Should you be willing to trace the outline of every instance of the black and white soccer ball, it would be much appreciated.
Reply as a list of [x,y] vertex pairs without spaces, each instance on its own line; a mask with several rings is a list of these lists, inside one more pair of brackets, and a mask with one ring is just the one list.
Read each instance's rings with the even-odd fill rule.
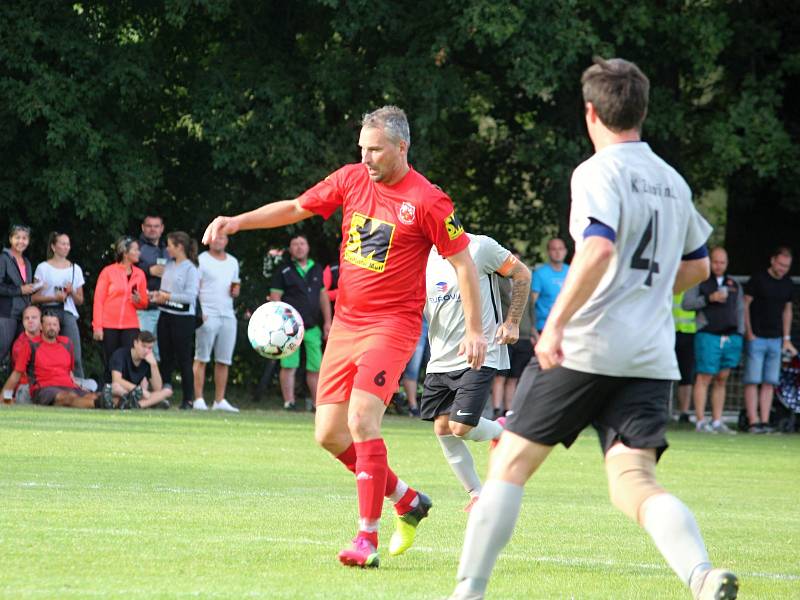
[[259,307],[251,316],[248,326],[248,337],[252,347],[261,356],[272,359],[279,359],[287,357],[297,351],[303,339],[304,333],[304,323],[296,309],[284,302],[267,302]]

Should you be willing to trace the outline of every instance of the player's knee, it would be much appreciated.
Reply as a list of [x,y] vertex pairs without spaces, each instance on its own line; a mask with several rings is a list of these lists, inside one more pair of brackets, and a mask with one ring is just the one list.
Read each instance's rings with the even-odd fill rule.
[[449,423],[450,430],[452,434],[458,437],[462,437],[466,435],[469,431],[473,429],[473,426],[467,425],[463,423],[451,421]]
[[437,418],[434,422],[434,433],[438,436],[444,436],[452,434],[449,423],[446,419],[441,419]]
[[655,476],[655,458],[650,455],[636,452],[622,452],[606,459],[606,468],[609,486],[609,495],[613,505],[633,520],[640,524],[640,509],[645,500],[654,495],[664,493],[664,489],[657,483]]
[[380,424],[375,422],[373,418],[355,411],[348,416],[348,427],[350,434],[355,441],[362,440],[372,439],[380,436]]

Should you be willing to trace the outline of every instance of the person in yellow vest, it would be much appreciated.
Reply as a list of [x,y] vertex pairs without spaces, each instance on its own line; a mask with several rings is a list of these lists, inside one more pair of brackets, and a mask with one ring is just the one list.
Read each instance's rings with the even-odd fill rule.
[[692,395],[692,388],[694,373],[695,354],[694,349],[694,336],[696,332],[696,312],[682,309],[681,304],[683,300],[684,292],[673,296],[673,315],[676,333],[675,342],[675,351],[681,376],[678,388],[679,423],[689,423],[689,411]]

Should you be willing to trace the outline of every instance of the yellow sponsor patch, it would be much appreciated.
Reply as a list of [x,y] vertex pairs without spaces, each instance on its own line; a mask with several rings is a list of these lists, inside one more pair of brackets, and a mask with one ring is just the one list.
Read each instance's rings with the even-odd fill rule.
[[344,259],[357,266],[376,272],[381,273],[385,270],[394,234],[395,224],[384,221],[356,212],[352,216],[344,253]]
[[444,222],[450,241],[454,240],[464,233],[464,229],[460,221],[453,211],[452,213],[445,218]]

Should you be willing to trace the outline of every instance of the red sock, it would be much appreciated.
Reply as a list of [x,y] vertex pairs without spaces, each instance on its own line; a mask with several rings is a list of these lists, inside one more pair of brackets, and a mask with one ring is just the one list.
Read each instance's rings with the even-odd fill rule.
[[[335,457],[338,460],[350,471],[355,473],[356,465],[356,452],[354,444],[351,444],[346,450],[339,455]],[[394,472],[387,465],[387,474],[386,485],[384,493],[384,497],[388,497],[395,491],[398,482],[398,478]]]
[[356,452],[354,444],[351,444],[346,450],[339,455],[335,457],[338,460],[351,472],[355,473],[356,463]]
[[356,475],[359,505],[359,515],[361,519],[378,520],[381,515],[388,468],[386,445],[381,437],[363,442],[354,443],[356,454]]
[[386,486],[384,492],[384,496],[388,497],[395,491],[398,482],[398,478],[394,472],[389,468],[387,463],[387,473]]
[[413,509],[412,502],[417,498],[417,492],[412,488],[410,486],[403,496],[395,505],[395,509],[398,515],[402,515]]
[[358,537],[365,538],[375,547],[377,548],[378,544],[378,532],[376,531],[371,532],[365,531],[359,531],[357,535]]

